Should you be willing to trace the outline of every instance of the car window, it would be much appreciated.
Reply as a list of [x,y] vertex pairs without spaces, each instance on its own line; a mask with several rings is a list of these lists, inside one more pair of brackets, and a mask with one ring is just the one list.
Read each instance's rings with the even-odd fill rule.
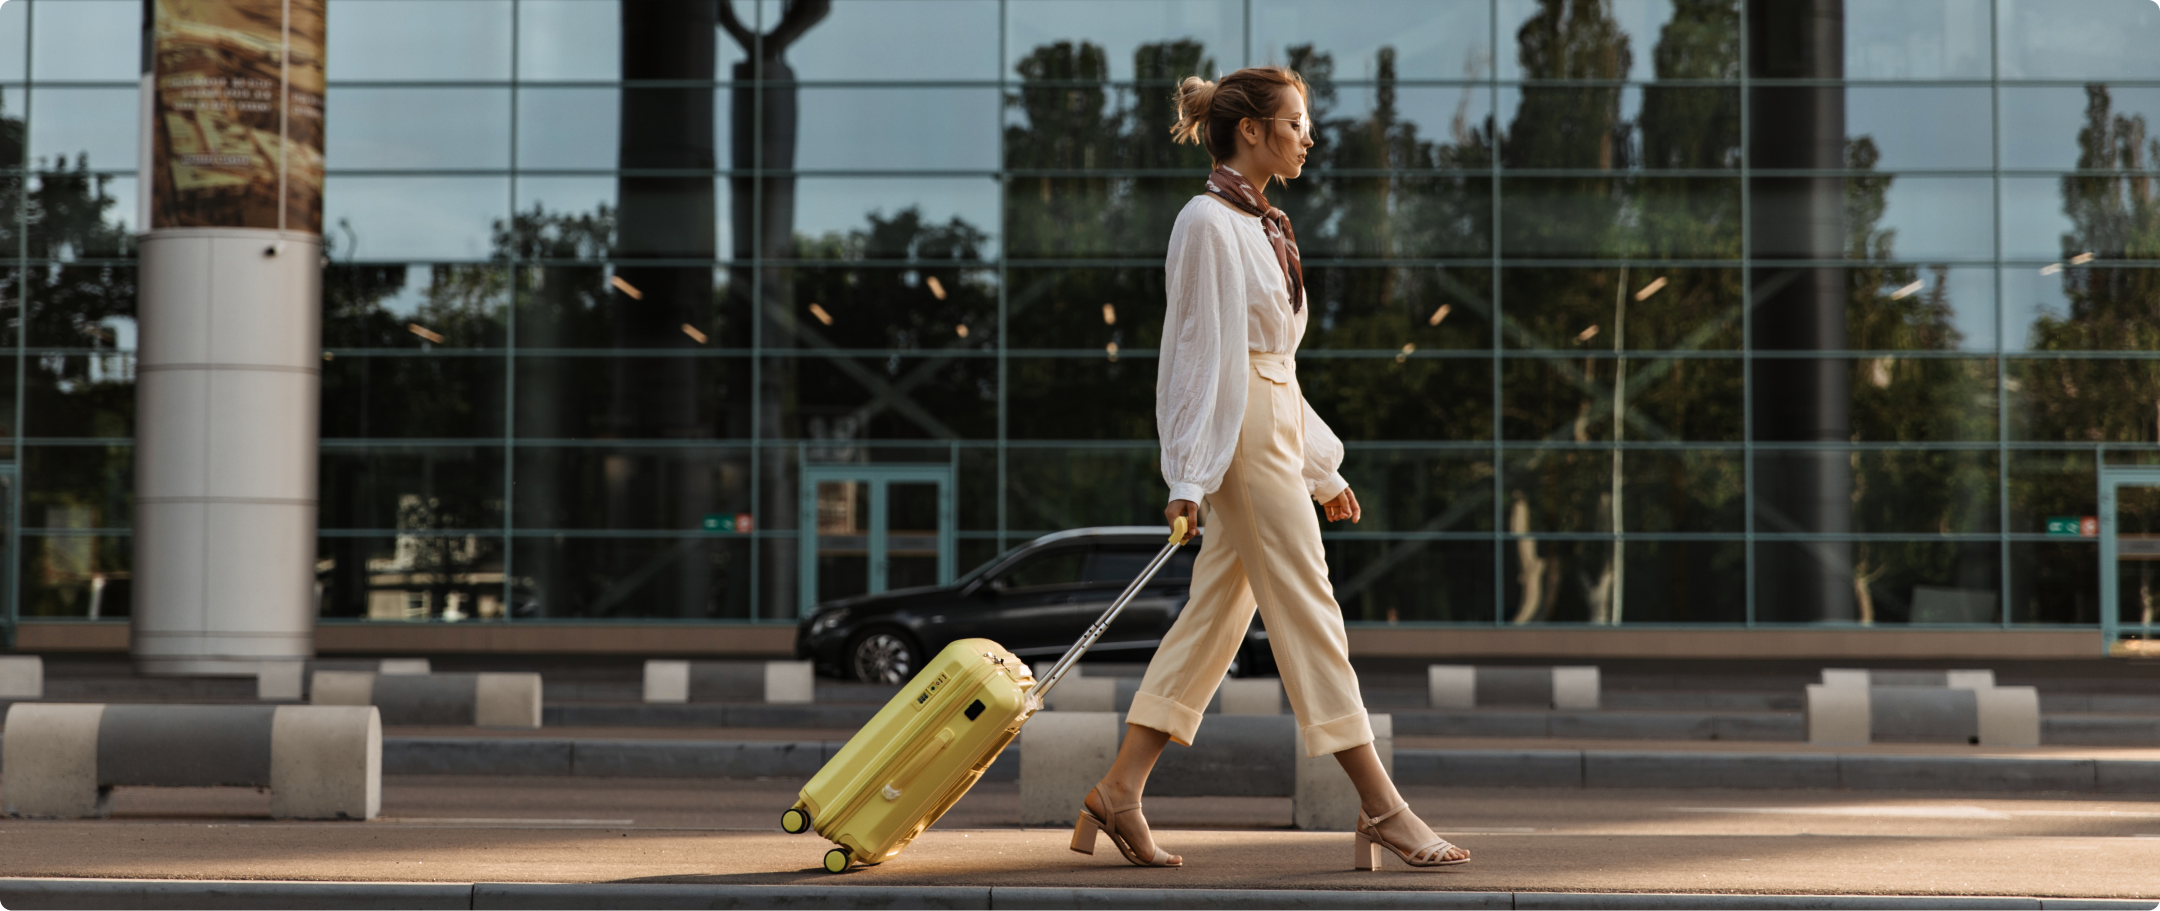
[[1025,559],[1002,576],[1006,586],[1012,588],[1026,588],[1074,584],[1080,581],[1090,552],[1088,548],[1066,548],[1045,552]]
[[[1111,545],[1097,548],[1089,560],[1081,581],[1093,583],[1128,583],[1138,575],[1160,550],[1156,547]],[[1193,562],[1197,554],[1196,548],[1186,547],[1180,549],[1156,575],[1154,582],[1185,581],[1190,579]]]

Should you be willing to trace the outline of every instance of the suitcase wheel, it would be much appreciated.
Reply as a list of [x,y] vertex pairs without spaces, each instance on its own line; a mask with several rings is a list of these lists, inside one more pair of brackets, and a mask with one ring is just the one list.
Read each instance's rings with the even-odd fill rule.
[[850,853],[846,848],[836,847],[827,852],[824,856],[824,866],[827,871],[833,873],[843,873],[850,867],[852,860]]
[[800,834],[811,829],[812,821],[808,812],[800,808],[791,808],[783,812],[781,819],[781,826],[783,830],[791,834]]

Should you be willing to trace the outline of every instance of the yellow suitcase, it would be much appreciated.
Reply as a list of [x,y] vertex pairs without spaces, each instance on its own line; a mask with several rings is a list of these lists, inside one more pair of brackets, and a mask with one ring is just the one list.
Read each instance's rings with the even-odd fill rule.
[[942,650],[800,790],[798,802],[782,814],[782,829],[795,834],[813,829],[836,845],[825,854],[824,865],[829,872],[843,872],[855,863],[878,864],[895,856],[964,796],[1043,703],[1045,696],[1186,538],[1181,518],[1170,541],[1125,591],[1038,684],[1028,666],[996,642],[986,639],[960,639]]

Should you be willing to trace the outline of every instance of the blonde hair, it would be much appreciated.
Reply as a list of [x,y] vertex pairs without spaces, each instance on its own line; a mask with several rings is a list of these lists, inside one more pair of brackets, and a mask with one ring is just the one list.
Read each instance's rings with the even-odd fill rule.
[[[1170,130],[1174,141],[1202,145],[1217,165],[1235,156],[1237,126],[1243,119],[1266,120],[1273,118],[1285,99],[1284,91],[1294,88],[1309,105],[1311,92],[1301,76],[1285,67],[1245,67],[1212,83],[1197,76],[1186,77],[1177,92],[1177,120]],[[1272,149],[1273,133],[1268,132],[1269,142]]]

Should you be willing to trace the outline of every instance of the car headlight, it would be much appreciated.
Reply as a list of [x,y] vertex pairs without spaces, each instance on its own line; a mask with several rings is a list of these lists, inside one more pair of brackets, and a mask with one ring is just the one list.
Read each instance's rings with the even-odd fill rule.
[[849,612],[845,609],[838,609],[823,614],[815,618],[811,624],[810,633],[814,635],[822,634],[846,621]]

